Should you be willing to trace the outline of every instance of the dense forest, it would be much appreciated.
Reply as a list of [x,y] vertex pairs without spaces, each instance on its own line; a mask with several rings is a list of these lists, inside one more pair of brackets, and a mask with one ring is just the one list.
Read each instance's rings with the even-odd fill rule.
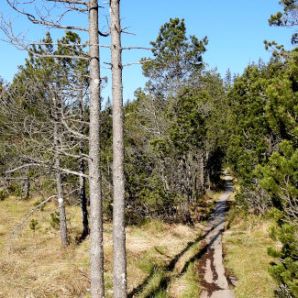
[[[235,75],[228,70],[224,77],[206,65],[204,55],[208,48],[208,37],[188,36],[185,19],[173,18],[161,26],[158,36],[151,43],[151,54],[141,60],[143,74],[147,80],[146,86],[136,90],[133,99],[123,103],[122,115],[115,121],[117,107],[109,99],[102,99],[102,106],[97,106],[99,114],[98,132],[91,126],[94,109],[90,79],[90,63],[88,47],[74,30],[67,30],[62,38],[55,41],[49,32],[40,42],[27,48],[28,55],[11,82],[0,81],[0,198],[3,202],[15,197],[22,201],[36,200],[31,214],[26,220],[33,231],[39,223],[34,219],[34,212],[42,212],[44,205],[57,198],[57,209],[51,213],[51,222],[59,231],[62,247],[73,245],[79,246],[87,239],[92,228],[92,216],[97,216],[91,197],[93,192],[91,174],[90,149],[94,150],[89,138],[92,133],[99,136],[100,141],[97,152],[100,156],[99,163],[103,222],[111,222],[121,207],[115,200],[115,190],[122,182],[115,183],[123,165],[124,185],[124,217],[127,226],[140,226],[149,221],[158,221],[193,226],[198,222],[206,221],[211,212],[206,209],[206,198],[208,191],[219,192],[225,189],[223,173],[233,176],[235,198],[230,207],[235,216],[270,218],[270,236],[276,245],[267,248],[272,260],[267,269],[276,281],[275,297],[298,297],[298,188],[298,48],[288,50],[272,41],[264,44],[273,55],[268,63],[261,61],[247,65],[243,73]],[[297,1],[282,1],[284,10],[271,17],[269,21],[272,26],[297,26]],[[80,205],[81,219],[81,232],[72,240],[68,227],[68,209]],[[114,142],[117,146],[123,142],[124,156],[118,160],[119,164],[115,166],[115,152],[122,152],[121,147],[113,146],[117,126],[123,120],[123,139]],[[126,283],[115,292],[115,297],[126,297]],[[78,8],[82,6],[81,1],[69,1]],[[100,78],[101,89],[105,88],[105,78]],[[91,297],[104,297],[98,295],[94,289]],[[292,39],[293,44],[298,41],[295,33]],[[120,272],[126,271],[124,260]],[[23,225],[13,229],[24,229]]]

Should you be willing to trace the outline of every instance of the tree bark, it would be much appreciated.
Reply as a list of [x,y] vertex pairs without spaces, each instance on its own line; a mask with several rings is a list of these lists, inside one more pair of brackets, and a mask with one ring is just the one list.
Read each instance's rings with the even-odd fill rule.
[[[79,192],[81,208],[82,216],[82,223],[83,229],[80,237],[79,242],[82,242],[89,234],[89,227],[87,202],[86,189],[86,178],[80,175],[79,180]],[[83,145],[83,140],[80,140],[79,147],[79,153],[80,157],[79,164],[79,171],[81,174],[85,174],[85,163],[83,155],[84,151]],[[80,93],[79,111],[80,109],[80,120],[83,121],[84,119],[84,112],[83,91]],[[84,125],[82,124],[81,123],[80,132],[83,136],[84,133]],[[83,85],[81,88],[83,90]]]
[[110,0],[111,31],[111,37],[112,41],[111,50],[112,72],[112,85],[113,107],[113,241],[114,245],[113,250],[114,255],[113,272],[114,298],[123,298],[127,296],[126,290],[127,286],[126,259],[125,219],[124,217],[125,205],[124,172],[123,165],[124,157],[123,134],[123,95],[122,72],[122,59],[121,36],[120,13],[120,0]]
[[53,98],[54,104],[54,117],[55,117],[53,134],[54,142],[54,150],[55,168],[56,168],[55,172],[56,182],[57,194],[59,214],[60,233],[61,243],[63,247],[65,247],[69,244],[68,239],[67,225],[65,207],[63,189],[62,178],[60,169],[60,165],[59,142],[59,133],[58,122],[57,99]]
[[100,150],[99,126],[100,108],[100,83],[99,50],[99,41],[98,34],[99,30],[98,23],[98,0],[89,0],[89,47],[90,63],[89,67],[90,81],[90,113],[89,136],[89,168],[90,200],[90,266],[91,294],[92,298],[104,297],[104,278],[103,273],[104,269],[103,260],[103,230],[102,207],[102,201],[100,171],[99,167],[100,163],[100,158],[99,154]]
[[206,155],[206,180],[208,181],[206,181],[208,189],[209,191],[211,188],[211,183],[210,174],[210,170],[208,166],[209,162],[209,153],[207,150]]
[[[86,186],[86,178],[80,175],[79,180],[79,186],[80,190],[79,191],[81,208],[82,216],[82,224],[83,228],[82,233],[80,237],[80,242],[84,240],[89,234],[89,229],[88,212],[87,205]],[[80,173],[85,174],[85,163],[83,158],[81,158],[79,162],[79,169]],[[81,147],[80,150],[82,152]],[[79,145],[82,146],[82,144]]]
[[204,160],[204,156],[202,152],[199,157],[199,177],[201,189],[201,191],[204,191],[205,181],[205,174],[204,167],[205,169],[204,165],[205,167]]
[[30,181],[28,168],[25,174],[25,178],[23,182],[21,196],[21,198],[27,200],[25,199],[29,199],[30,195]]

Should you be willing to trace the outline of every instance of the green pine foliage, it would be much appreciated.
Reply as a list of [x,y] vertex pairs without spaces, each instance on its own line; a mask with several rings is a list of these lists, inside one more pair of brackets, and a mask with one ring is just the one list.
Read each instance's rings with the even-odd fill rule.
[[[233,76],[229,70],[224,80],[216,71],[207,70],[203,57],[209,40],[187,35],[184,19],[174,18],[162,26],[156,40],[152,42],[152,57],[142,60],[143,73],[149,79],[145,88],[136,90],[134,100],[124,104],[125,140],[126,219],[128,224],[137,224],[149,218],[160,218],[169,221],[193,223],[195,211],[202,204],[206,189],[220,187],[220,177],[222,169],[227,166],[238,180],[240,189],[237,195],[237,207],[252,213],[264,214],[270,211],[275,221],[271,236],[282,244],[280,249],[270,248],[269,253],[277,259],[269,270],[281,285],[277,293],[282,297],[297,297],[297,239],[298,131],[298,50],[287,52],[281,46],[269,63],[249,64],[242,75]],[[84,121],[66,121],[68,126],[87,135],[89,113],[87,64],[85,60],[72,59],[73,55],[85,56],[85,50],[78,35],[67,31],[54,48],[52,37],[47,33],[41,45],[30,48],[27,59],[10,84],[4,84],[0,79],[0,166],[1,176],[5,175],[6,170],[39,159],[49,167],[31,168],[26,174],[34,178],[35,188],[46,188],[50,192],[53,188],[51,163],[53,159],[53,138],[51,130],[53,122],[53,97],[59,95],[64,101],[63,107],[59,107],[69,119],[79,119],[78,98],[83,95],[76,90],[84,90]],[[107,219],[112,217],[112,109],[109,101],[101,112],[101,163],[104,210]],[[65,147],[70,148],[67,154],[61,154],[61,167],[78,170],[78,141],[74,135],[70,135],[60,122]],[[286,11],[271,18],[272,25],[284,25],[297,7],[295,1],[281,1]],[[76,195],[78,179],[66,174],[63,178],[64,184],[71,194],[69,203],[73,203],[71,197]],[[54,212],[49,220],[55,229],[60,220]],[[39,55],[67,55],[67,58],[37,57],[33,52]],[[1,190],[1,200],[9,189],[20,189],[12,183],[8,189]],[[86,153],[88,144],[84,140],[82,150]]]
[[297,297],[298,233],[298,203],[297,199],[298,195],[298,145],[297,133],[298,107],[298,93],[297,50],[293,50],[286,55],[276,56],[266,65],[262,64],[249,66],[242,76],[238,77],[228,92],[228,97],[230,112],[228,120],[231,135],[226,154],[227,162],[239,178],[241,191],[237,195],[239,207],[255,213],[264,213],[270,209],[276,224],[272,231],[272,237],[282,244],[281,249],[271,248],[267,251],[277,259],[271,266],[270,271],[280,284],[280,288],[275,293],[280,297]]
[[276,258],[280,261],[275,262],[270,269],[271,274],[295,296],[296,298],[298,294],[298,232],[298,212],[297,203],[298,191],[297,187],[298,183],[298,148],[295,149],[292,142],[284,141],[279,144],[279,151],[273,153],[266,165],[258,169],[262,178],[261,177],[260,185],[270,193],[275,206],[279,212],[277,218],[277,226],[272,232],[272,236],[282,243],[282,248],[278,250],[270,248],[268,253]]
[[[290,27],[297,26],[298,24],[298,19],[297,14],[298,8],[298,4],[297,0],[281,0],[280,3],[283,7],[283,11],[280,11],[272,15],[271,16],[269,20],[269,24],[275,26],[281,26]],[[298,41],[298,36],[297,32],[293,34],[292,39],[292,43],[296,44]]]
[[156,41],[151,42],[153,58],[143,59],[143,72],[145,76],[149,78],[148,87],[150,87],[151,91],[162,96],[166,96],[167,92],[175,92],[180,87],[187,82],[190,77],[200,73],[204,66],[203,57],[208,41],[207,36],[200,40],[195,36],[186,37],[186,28],[184,19],[175,18],[170,20],[161,27]]

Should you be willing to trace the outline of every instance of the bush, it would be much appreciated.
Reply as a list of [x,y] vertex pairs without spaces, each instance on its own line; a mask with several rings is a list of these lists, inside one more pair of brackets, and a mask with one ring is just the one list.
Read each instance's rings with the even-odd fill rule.
[[60,226],[60,224],[59,213],[56,211],[50,214],[50,223],[51,227],[55,229],[56,230],[58,230]]
[[0,201],[1,201],[7,198],[9,194],[8,190],[6,189],[0,189]]
[[248,212],[251,213],[258,215],[264,215],[272,205],[272,201],[270,196],[268,195],[266,191],[259,187],[254,185],[248,187],[244,186],[241,187],[241,191],[236,195],[236,201],[238,205],[240,205],[241,209],[243,209]]
[[37,230],[39,222],[38,224],[38,221],[35,219],[31,219],[29,226],[32,231],[35,232]]
[[297,226],[293,224],[284,223],[271,230],[271,235],[274,239],[278,239],[282,244],[282,248],[279,250],[272,248],[268,248],[268,254],[275,258],[278,258],[278,261],[273,263],[269,270],[272,275],[281,285],[276,292],[277,297],[298,297],[298,239]]

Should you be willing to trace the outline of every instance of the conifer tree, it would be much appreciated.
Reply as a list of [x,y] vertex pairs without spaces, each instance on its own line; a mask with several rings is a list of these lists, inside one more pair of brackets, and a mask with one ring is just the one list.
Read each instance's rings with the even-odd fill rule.
[[[280,3],[283,7],[283,11],[282,12],[278,12],[270,17],[269,22],[269,24],[275,26],[294,27],[298,25],[298,4],[297,0],[281,0]],[[298,41],[298,33],[294,33],[292,37],[292,43],[297,43]]]

